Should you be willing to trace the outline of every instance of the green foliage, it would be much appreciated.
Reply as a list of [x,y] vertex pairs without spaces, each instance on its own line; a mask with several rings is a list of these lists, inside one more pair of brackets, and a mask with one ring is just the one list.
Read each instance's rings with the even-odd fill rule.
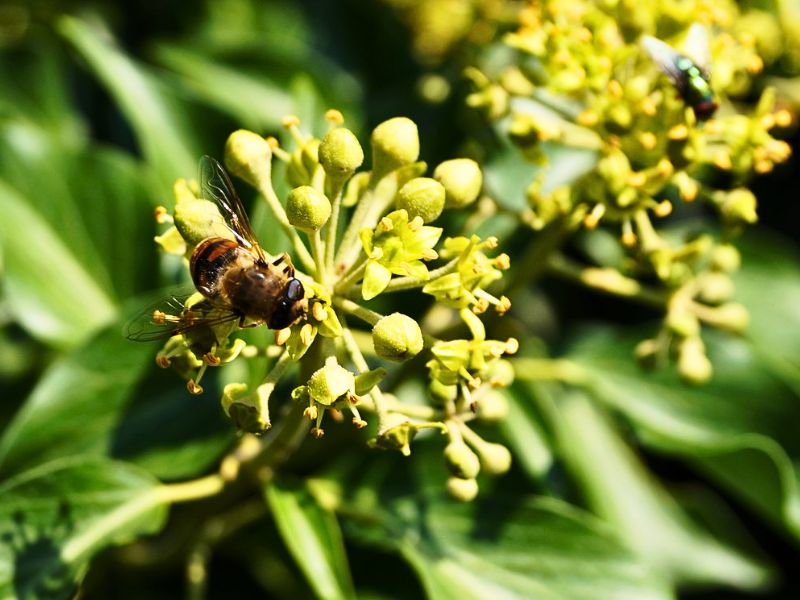
[[[146,7],[135,21],[112,2],[42,2],[3,5],[0,46],[0,598],[216,597],[669,598],[707,588],[789,598],[800,535],[800,447],[795,430],[800,419],[800,257],[797,246],[796,172],[784,166],[796,144],[800,23],[789,4],[656,3],[384,1],[330,6],[236,0]],[[162,349],[125,339],[126,325],[151,313],[153,300],[174,291],[170,310],[199,310],[185,266],[195,244],[224,230],[215,205],[198,199],[197,162],[203,153],[218,157],[231,172],[265,251],[290,253],[309,300],[307,318],[280,332],[228,323],[165,339]],[[720,107],[712,119],[700,122],[696,98],[682,96],[641,41],[644,34],[691,55],[695,20],[709,33],[710,88]]]

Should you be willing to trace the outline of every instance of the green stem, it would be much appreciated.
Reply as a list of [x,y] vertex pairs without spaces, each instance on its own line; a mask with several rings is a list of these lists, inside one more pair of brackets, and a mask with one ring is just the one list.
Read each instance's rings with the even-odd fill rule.
[[313,258],[316,269],[317,281],[324,283],[327,279],[327,274],[325,262],[325,246],[321,238],[319,230],[315,230],[309,234]]
[[[380,218],[389,207],[394,199],[397,188],[396,174],[392,172],[374,181],[374,176],[370,180],[369,185],[360,199],[335,257],[336,265],[348,266],[357,259],[360,247],[359,232],[364,228],[372,229],[376,226]],[[394,176],[394,180],[388,179]]]
[[634,279],[626,277],[614,269],[608,268],[584,267],[558,253],[549,257],[546,264],[549,271],[559,277],[614,296],[628,298],[659,309],[664,309],[669,301],[669,294],[650,288],[643,287],[641,283]]
[[[356,341],[346,324],[343,328],[343,339],[347,350],[354,364],[360,373],[365,373],[370,370],[368,365],[360,350]],[[378,431],[382,431],[385,427],[385,420],[387,412],[386,403],[382,392],[376,385],[369,393],[372,399],[378,419]]]
[[261,384],[256,389],[256,393],[258,400],[258,410],[264,424],[270,424],[269,406],[268,401],[278,381],[288,367],[292,362],[289,355],[289,352],[285,350],[280,356]]
[[[408,276],[393,278],[381,293],[387,293],[403,291],[420,288],[437,279],[453,272],[457,269],[459,263],[460,257],[456,257],[441,267],[429,272],[429,279],[422,280]],[[354,289],[351,295],[356,296],[361,294],[361,287]]]
[[362,278],[366,269],[369,259],[365,256],[362,261],[356,264],[334,287],[334,293],[341,294],[345,294],[358,280]]
[[331,215],[327,224],[325,238],[326,246],[325,261],[326,267],[329,273],[334,273],[334,263],[335,249],[338,230],[338,223],[342,200],[342,186],[340,186],[337,192],[334,196],[332,204]]
[[334,297],[333,301],[334,305],[340,308],[346,312],[360,319],[373,326],[384,316],[381,314],[366,308],[350,300],[339,297]]
[[516,358],[511,360],[514,367],[516,380],[537,382],[542,381],[558,381],[575,385],[584,385],[587,381],[587,375],[584,369],[575,362],[565,359],[533,358]]
[[226,483],[220,474],[216,473],[201,478],[185,482],[170,484],[163,484],[158,489],[158,494],[161,501],[166,504],[170,504],[191,501],[215,495],[221,491]]
[[292,244],[303,267],[310,271],[314,271],[315,267],[313,259],[311,255],[301,239],[297,231],[289,222],[286,213],[273,188],[269,178],[260,178],[258,184],[258,189],[260,193],[266,201],[275,218],[281,226]]

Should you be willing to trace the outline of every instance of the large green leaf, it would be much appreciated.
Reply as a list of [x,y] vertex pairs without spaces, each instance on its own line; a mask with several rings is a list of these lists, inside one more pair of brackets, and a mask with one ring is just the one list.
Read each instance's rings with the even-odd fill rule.
[[287,547],[318,597],[325,600],[354,598],[355,596],[338,522],[334,514],[321,507],[305,487],[293,486],[280,482],[274,482],[265,487],[265,496],[279,530]]
[[157,49],[156,55],[160,62],[179,74],[183,83],[196,94],[210,104],[232,115],[240,126],[259,131],[280,128],[283,117],[294,112],[292,99],[285,88],[261,76],[251,75],[212,61],[197,53],[180,46],[161,45]]
[[109,91],[132,126],[147,161],[157,175],[162,191],[166,193],[170,189],[175,178],[195,174],[197,153],[193,148],[192,139],[180,113],[165,91],[150,74],[124,54],[100,31],[77,18],[64,16],[59,19],[58,28],[61,33],[86,61],[91,69]]
[[581,391],[574,390],[552,396],[541,388],[533,390],[540,401],[550,407],[549,413],[558,437],[562,455],[594,511],[615,528],[654,570],[677,583],[713,583],[748,588],[760,588],[768,582],[768,573],[758,563],[714,539],[690,520],[671,496],[652,477],[604,416]]
[[742,267],[734,276],[737,299],[745,304],[750,312],[752,320],[746,334],[769,365],[794,385],[796,390],[800,390],[800,303],[800,254],[798,247],[772,233],[763,230],[745,237],[741,244],[743,259]]
[[574,344],[569,356],[586,369],[590,379],[590,387],[595,396],[626,415],[631,421],[644,442],[652,446],[696,459],[701,467],[716,475],[721,482],[750,502],[775,524],[788,528],[796,536],[800,536],[800,498],[795,463],[800,452],[800,441],[795,430],[800,417],[800,402],[789,388],[762,366],[750,345],[741,339],[711,331],[705,332],[704,337],[715,371],[712,382],[704,386],[694,387],[682,384],[673,370],[666,368],[653,372],[643,372],[632,358],[634,345],[646,335],[642,330],[626,331],[603,329],[587,333]]
[[54,461],[25,472],[6,482],[0,489],[0,598],[52,599],[73,597],[75,584],[92,556],[107,545],[128,541],[132,536],[156,532],[163,526],[167,514],[157,481],[147,474],[126,464],[113,462],[99,457],[74,457]]
[[16,473],[56,457],[86,453],[102,453],[108,450],[112,433],[121,417],[121,412],[150,361],[153,349],[147,345],[130,342],[121,335],[122,325],[118,323],[111,326],[76,351],[55,362],[44,374],[23,406],[0,438],[0,475]]
[[0,180],[0,240],[5,270],[5,292],[9,307],[18,321],[36,337],[63,347],[75,347],[114,317],[116,309],[108,294],[102,289],[56,232],[31,206],[31,201]]
[[[362,484],[343,483],[350,492],[342,504],[347,533],[357,540],[398,550],[416,571],[429,597],[436,600],[445,599],[527,598],[580,600],[602,598],[629,599],[671,598],[671,594],[664,581],[646,568],[615,535],[612,530],[590,515],[556,499],[483,492],[475,503],[461,504],[447,499],[442,489],[444,472],[432,474],[435,485],[422,485],[405,476],[406,465],[388,460],[374,461],[373,469],[365,470],[361,462],[359,471]],[[419,449],[414,459],[437,465],[434,454],[418,457]]]

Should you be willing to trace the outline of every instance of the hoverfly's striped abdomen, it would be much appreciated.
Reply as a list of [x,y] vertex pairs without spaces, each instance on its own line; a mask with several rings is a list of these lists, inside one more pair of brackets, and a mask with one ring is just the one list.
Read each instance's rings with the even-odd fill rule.
[[241,247],[236,241],[226,238],[216,237],[203,240],[195,249],[191,257],[190,270],[195,287],[206,297],[210,297],[215,294],[220,278],[227,268],[237,257]]

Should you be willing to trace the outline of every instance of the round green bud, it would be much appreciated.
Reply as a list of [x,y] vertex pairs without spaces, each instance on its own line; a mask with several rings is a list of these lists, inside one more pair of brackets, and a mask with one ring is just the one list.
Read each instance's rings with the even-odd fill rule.
[[416,162],[419,156],[419,140],[417,126],[413,121],[405,117],[395,117],[380,124],[373,130],[371,138],[373,165],[373,176],[379,178],[401,166]]
[[507,417],[509,412],[509,406],[508,401],[505,395],[499,391],[490,389],[479,398],[477,404],[477,416],[481,421],[497,422],[501,421]]
[[749,189],[744,188],[740,188],[731,191],[725,194],[720,204],[720,210],[724,219],[734,224],[752,224],[757,222],[758,218],[756,210],[757,202],[755,196]]
[[203,240],[210,237],[233,237],[215,203],[207,200],[195,200],[181,202],[175,205],[174,220],[176,228],[185,242],[194,247]]
[[304,231],[315,231],[320,229],[329,219],[331,212],[331,203],[325,195],[311,186],[301,186],[292,190],[288,195],[286,210],[289,222],[295,227]]
[[741,333],[750,325],[750,314],[746,307],[741,304],[734,302],[730,302],[714,309],[713,323],[719,327],[735,333]]
[[325,365],[312,374],[306,386],[309,396],[315,401],[325,406],[330,406],[344,397],[354,394],[355,386],[355,375],[339,365],[334,357],[329,357]]
[[479,489],[477,481],[474,479],[464,479],[456,477],[449,477],[447,484],[447,490],[449,495],[454,499],[461,502],[470,502],[476,498]]
[[328,177],[337,181],[342,182],[347,178],[352,175],[355,170],[362,165],[364,158],[363,150],[357,138],[348,128],[337,128],[330,131],[321,141],[318,153],[320,163]]
[[741,256],[737,248],[730,244],[721,244],[713,249],[711,256],[711,267],[717,270],[728,273],[734,272],[738,270],[741,264]]
[[711,271],[702,276],[702,283],[699,296],[702,301],[709,304],[720,304],[728,300],[733,296],[734,290],[734,286],[730,276],[725,273],[715,271]]
[[259,181],[268,180],[271,175],[272,150],[268,142],[261,136],[248,130],[241,129],[232,133],[227,139],[224,152],[224,159],[225,165],[229,172],[254,186],[258,186]]
[[415,356],[423,349],[423,338],[419,325],[411,318],[401,313],[394,313],[380,319],[373,328],[372,337],[374,348],[378,356],[394,362],[402,362]]
[[480,470],[480,461],[477,455],[463,442],[452,442],[446,446],[444,453],[445,462],[449,471],[454,475],[462,479],[474,479],[478,474]]
[[433,174],[435,179],[439,181],[444,187],[446,192],[446,208],[461,208],[473,203],[479,196],[483,182],[481,170],[474,160],[462,158],[444,161],[436,167]]
[[665,320],[665,326],[674,333],[682,337],[693,337],[699,335],[700,328],[700,324],[695,314],[687,307],[675,307],[667,313]]
[[440,216],[444,208],[446,195],[444,186],[433,178],[417,177],[409,181],[401,187],[397,194],[396,205],[398,209],[405,209],[408,213],[410,219],[420,216],[424,223],[430,223]]
[[492,475],[499,475],[507,472],[510,468],[512,459],[510,451],[504,445],[493,443],[485,443],[476,448],[480,459],[480,462],[485,472]]
[[682,342],[679,349],[678,370],[681,379],[688,383],[698,385],[703,384],[708,382],[712,376],[713,372],[713,366],[705,353],[705,349],[702,340],[698,337],[694,337],[686,339]]

